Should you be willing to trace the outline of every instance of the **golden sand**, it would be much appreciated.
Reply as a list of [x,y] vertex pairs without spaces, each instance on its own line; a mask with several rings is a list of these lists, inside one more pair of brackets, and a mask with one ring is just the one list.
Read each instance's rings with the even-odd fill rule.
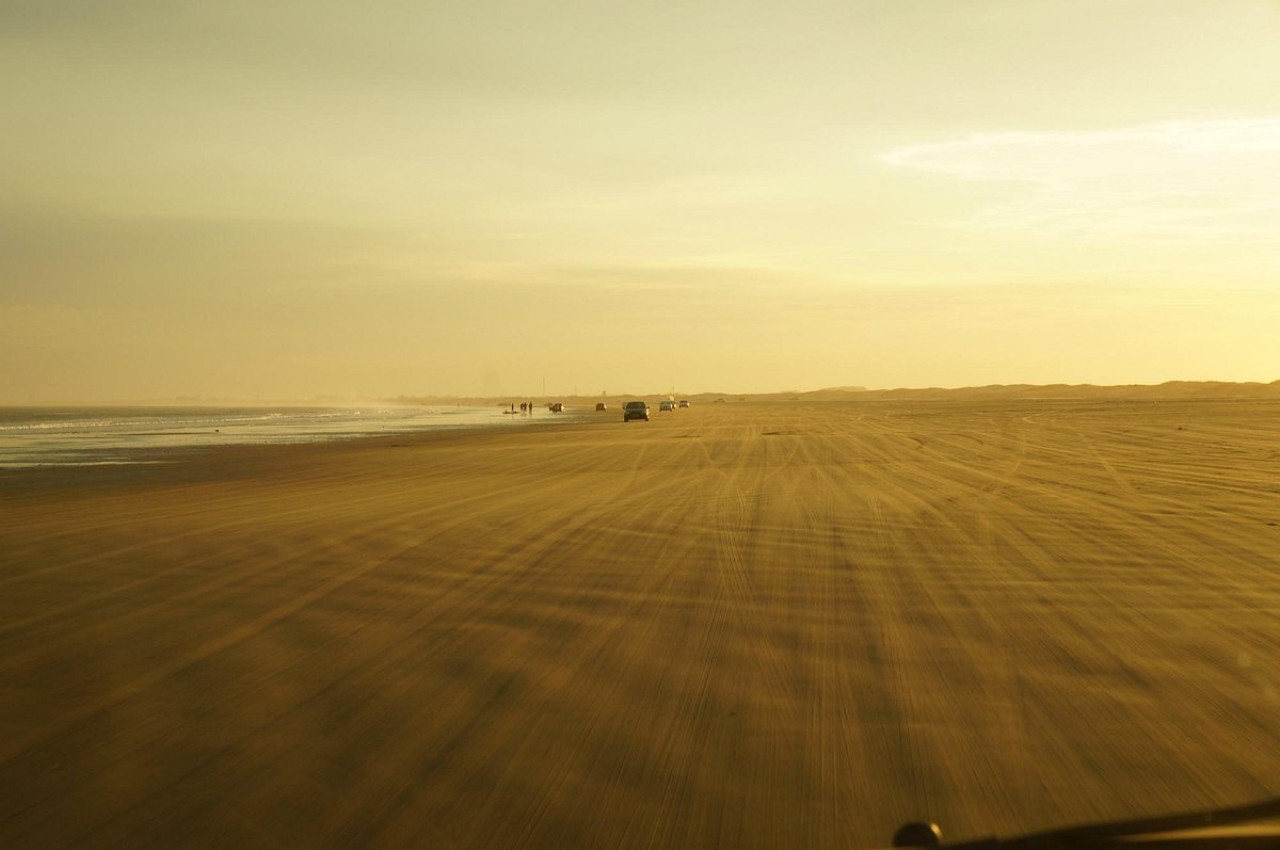
[[0,473],[0,846],[882,847],[903,820],[936,818],[952,839],[1248,801],[1280,791],[1280,402],[955,401],[703,405],[624,425],[613,411],[591,423],[220,452],[157,467]]

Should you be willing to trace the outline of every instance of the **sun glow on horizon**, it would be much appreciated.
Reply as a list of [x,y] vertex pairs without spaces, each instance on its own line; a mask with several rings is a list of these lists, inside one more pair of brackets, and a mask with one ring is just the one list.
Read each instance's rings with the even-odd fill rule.
[[287,0],[265,7],[177,0],[162,9],[129,0],[101,13],[84,4],[19,4],[1,11],[0,77],[10,116],[0,154],[0,402],[185,396],[254,397],[477,395],[496,383],[527,394],[548,374],[582,387],[654,386],[761,391],[846,385],[911,386],[1054,382],[1116,384],[1185,379],[1274,380],[1280,369],[1280,122],[1275,101],[1280,7],[1243,0],[1201,5],[1150,0],[1013,3],[1002,0],[758,4],[697,0],[676,10],[569,3],[555,12],[512,0],[371,1],[357,11]]

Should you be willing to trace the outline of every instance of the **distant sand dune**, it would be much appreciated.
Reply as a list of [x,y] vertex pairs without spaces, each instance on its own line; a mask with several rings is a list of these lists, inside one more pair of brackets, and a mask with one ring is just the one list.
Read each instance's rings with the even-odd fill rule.
[[901,821],[932,817],[955,839],[1250,800],[1280,791],[1280,429],[1280,401],[1179,401],[1167,385],[1160,404],[1062,387],[1059,400],[1028,400],[992,389],[930,401],[860,393],[868,401],[704,404],[624,425],[617,414],[558,427],[380,438],[340,445],[244,448],[161,466],[2,473],[0,490],[0,846],[859,847],[884,846]]
[[[1280,399],[1280,379],[1269,383],[1253,382],[1176,381],[1150,385],[1139,384],[1123,385],[1061,384],[1042,385],[1016,384],[953,388],[918,388],[870,389],[858,386],[831,387],[814,390],[747,394],[720,392],[703,392],[678,395],[702,403],[721,401],[864,401],[904,400],[927,401],[950,401],[963,404],[975,401],[1062,400],[1096,401]],[[511,403],[508,399],[488,398],[426,397],[418,398],[400,397],[401,403],[503,405]],[[593,396],[566,396],[555,398],[590,409],[602,398]],[[664,398],[668,393],[611,394],[613,399],[642,398]]]

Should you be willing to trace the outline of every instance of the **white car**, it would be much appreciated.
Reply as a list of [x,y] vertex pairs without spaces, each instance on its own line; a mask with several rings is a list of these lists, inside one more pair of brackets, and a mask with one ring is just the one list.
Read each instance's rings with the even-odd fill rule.
[[675,411],[675,402],[668,400],[664,400],[660,402],[659,409],[660,412],[665,411]]

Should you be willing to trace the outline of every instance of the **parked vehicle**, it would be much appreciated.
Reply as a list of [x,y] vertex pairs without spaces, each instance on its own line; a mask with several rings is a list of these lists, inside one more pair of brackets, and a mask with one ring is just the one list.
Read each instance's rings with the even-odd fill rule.
[[608,408],[606,403],[602,402],[597,402],[595,409],[598,412],[605,412]]

